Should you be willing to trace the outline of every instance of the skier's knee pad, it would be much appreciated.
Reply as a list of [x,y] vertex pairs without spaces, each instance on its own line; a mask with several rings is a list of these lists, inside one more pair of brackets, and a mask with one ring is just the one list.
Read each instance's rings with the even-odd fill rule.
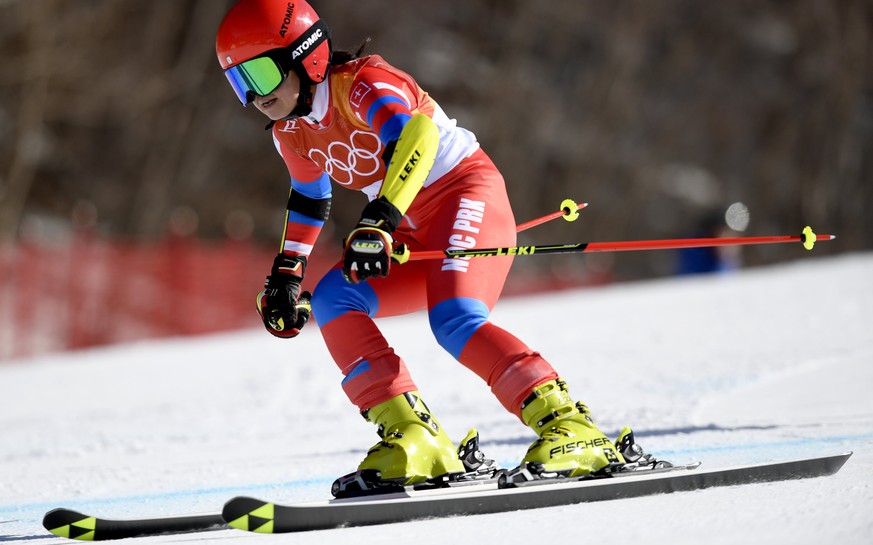
[[481,301],[471,298],[452,298],[439,303],[430,310],[428,316],[432,332],[438,343],[454,357],[460,360],[460,355],[471,336],[487,321],[490,312],[487,306]]
[[370,286],[365,282],[357,284],[351,284],[344,279],[340,269],[333,269],[320,280],[313,292],[311,301],[312,313],[319,325],[323,326],[339,316],[351,311],[361,311],[372,317],[378,312],[378,298]]

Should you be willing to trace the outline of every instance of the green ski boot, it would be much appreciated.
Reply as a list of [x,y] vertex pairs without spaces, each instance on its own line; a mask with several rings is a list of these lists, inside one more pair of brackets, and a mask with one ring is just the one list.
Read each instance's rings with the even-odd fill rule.
[[459,458],[457,448],[433,416],[417,392],[410,392],[395,397],[362,413],[368,421],[377,424],[381,441],[369,450],[367,455],[358,468],[358,472],[371,474],[378,470],[379,479],[404,486],[442,478],[448,478],[465,473],[465,466]]
[[570,397],[565,382],[557,378],[534,388],[531,394],[522,404],[521,413],[523,421],[539,435],[539,439],[532,444],[521,465],[530,464],[541,472],[556,473],[565,477],[575,477],[594,473],[613,464],[624,464],[625,460],[614,445],[595,425],[587,407],[581,403],[574,403]]

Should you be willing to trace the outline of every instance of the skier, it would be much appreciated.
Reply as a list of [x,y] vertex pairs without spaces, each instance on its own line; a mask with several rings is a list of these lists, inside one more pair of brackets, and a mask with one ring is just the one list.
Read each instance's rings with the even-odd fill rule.
[[412,78],[377,55],[332,51],[328,28],[306,1],[241,0],[228,11],[217,32],[216,55],[242,105],[252,104],[269,119],[274,144],[289,170],[291,187],[282,244],[257,303],[266,329],[279,338],[294,338],[310,318],[301,285],[311,250],[330,210],[333,183],[369,196],[356,227],[345,238],[342,260],[318,282],[311,297],[311,308],[330,353],[343,375],[342,388],[367,421],[377,425],[380,440],[368,453],[357,469],[378,471],[383,481],[407,484],[456,477],[465,471],[454,444],[426,406],[405,365],[380,332],[373,319],[427,309],[432,334],[444,349],[485,381],[502,405],[538,435],[522,461],[542,463],[545,469],[576,477],[625,460],[593,422],[585,405],[572,401],[566,385],[546,360],[513,335],[488,320],[511,266],[511,257],[404,262],[410,250],[510,246],[516,243],[515,223],[502,176],[470,132],[458,126]]

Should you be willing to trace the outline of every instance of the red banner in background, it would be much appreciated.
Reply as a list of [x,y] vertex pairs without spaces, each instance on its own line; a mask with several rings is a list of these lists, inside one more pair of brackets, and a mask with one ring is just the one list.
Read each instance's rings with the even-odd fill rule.
[[[0,246],[0,360],[28,357],[50,352],[172,336],[191,335],[260,327],[255,302],[278,249],[274,246],[255,243],[249,239],[203,240],[193,236],[170,236],[155,243],[133,242],[107,238],[83,230],[58,244],[24,242]],[[609,282],[607,274],[580,274],[579,270],[527,271],[518,267],[511,273],[503,295],[526,294]],[[325,244],[318,247],[310,259],[303,288],[312,290],[317,282],[339,259],[339,248]]]

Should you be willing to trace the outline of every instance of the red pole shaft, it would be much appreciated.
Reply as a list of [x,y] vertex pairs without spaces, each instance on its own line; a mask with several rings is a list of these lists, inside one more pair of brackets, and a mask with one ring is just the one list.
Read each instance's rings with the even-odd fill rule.
[[[758,237],[710,238],[671,239],[653,240],[584,243],[475,249],[454,251],[450,250],[437,250],[410,252],[406,260],[413,261],[432,259],[544,254],[551,253],[612,252],[643,250],[672,249],[698,247],[727,246],[782,243],[798,242],[806,243],[805,236],[764,236]],[[834,240],[834,235],[825,234],[823,235],[814,235],[814,241]]]

